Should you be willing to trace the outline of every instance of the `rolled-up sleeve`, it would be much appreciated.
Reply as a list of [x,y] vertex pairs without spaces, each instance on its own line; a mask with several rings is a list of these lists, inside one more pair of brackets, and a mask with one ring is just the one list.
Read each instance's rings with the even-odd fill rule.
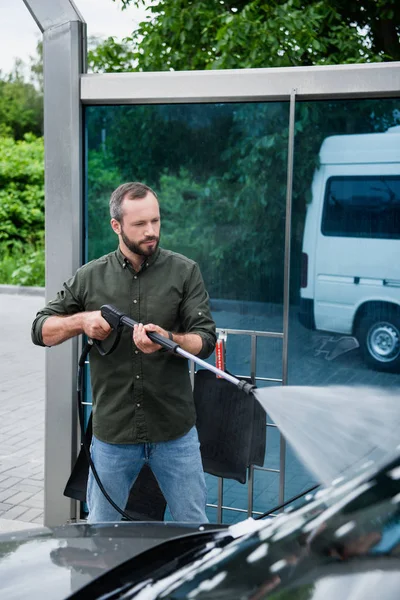
[[79,273],[63,284],[63,289],[57,293],[56,297],[52,300],[42,309],[37,313],[32,325],[31,332],[31,339],[34,344],[40,346],[46,346],[43,342],[42,331],[44,322],[51,316],[60,316],[71,315],[85,310],[80,299],[81,295],[80,290],[80,278]]
[[216,342],[216,328],[215,323],[211,315],[209,304],[209,296],[205,288],[204,282],[198,265],[195,263],[186,282],[184,297],[181,303],[180,310],[180,314],[182,329],[183,333],[194,333],[199,335],[202,339],[202,348],[198,356],[201,358],[206,358],[210,356],[214,350]]

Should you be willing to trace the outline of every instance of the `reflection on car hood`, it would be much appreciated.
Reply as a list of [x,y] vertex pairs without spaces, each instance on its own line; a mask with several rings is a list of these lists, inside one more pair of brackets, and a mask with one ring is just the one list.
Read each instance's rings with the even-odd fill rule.
[[[170,523],[130,523],[68,526],[17,533],[0,536],[0,589],[2,597],[16,600],[22,598],[56,600],[68,597],[96,599],[121,588],[125,600],[187,599],[206,600],[261,600],[268,596],[278,599],[331,600],[353,598],[342,591],[366,586],[363,600],[375,597],[383,578],[378,576],[378,572],[387,572],[385,593],[380,594],[382,600],[396,600],[400,569],[400,455],[378,470],[369,464],[355,479],[341,481],[308,497],[301,507],[265,521],[248,520],[228,528],[210,525],[202,527]],[[324,592],[328,588],[337,591],[330,597]]]
[[312,573],[312,579],[308,577],[308,582],[289,587],[283,592],[277,592],[271,595],[272,600],[300,600],[377,600],[393,600],[399,598],[400,582],[400,571],[398,562],[390,559],[370,561],[366,560],[356,566],[352,563],[335,565],[330,565],[329,570],[325,568],[315,569]]
[[[318,573],[321,568],[327,569],[324,580],[330,573],[342,576],[347,566],[351,564],[354,585],[355,579],[367,581],[364,565],[368,562],[368,573],[382,568],[381,563],[395,571],[392,579],[399,581],[400,565],[400,460],[398,456],[381,470],[372,473],[367,470],[351,481],[339,481],[332,487],[319,491],[302,507],[288,514],[282,514],[266,523],[250,521],[228,529],[236,539],[224,548],[216,542],[209,545],[209,552],[190,562],[160,573],[156,570],[146,578],[136,582],[133,574],[131,593],[123,597],[143,600],[195,598],[200,600],[223,599],[260,600],[266,596],[297,599],[296,585],[305,577],[313,591],[315,582],[320,581],[318,589],[324,589]],[[387,592],[384,599],[397,600],[398,594],[391,596]],[[314,598],[307,592],[299,597]],[[340,600],[353,597],[341,595]],[[362,598],[370,598],[369,593]]]
[[[74,524],[51,528],[43,528],[0,535],[0,597],[5,599],[56,600],[67,598],[73,592],[80,589],[97,577],[129,559],[171,538],[188,535],[199,531],[199,527],[188,524],[162,523],[125,523],[99,525]],[[217,528],[212,526],[206,526],[201,529],[206,532]]]

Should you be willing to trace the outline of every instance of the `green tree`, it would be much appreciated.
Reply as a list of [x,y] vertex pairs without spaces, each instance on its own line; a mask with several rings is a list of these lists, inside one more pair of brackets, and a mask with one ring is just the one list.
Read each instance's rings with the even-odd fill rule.
[[31,134],[26,134],[24,139],[17,141],[10,137],[0,137],[0,244],[10,247],[16,243],[22,246],[26,244],[36,245],[43,239],[44,219],[44,153],[43,138],[36,138]]
[[104,40],[93,37],[89,38],[88,43],[87,65],[89,72],[97,73],[118,72],[126,72],[133,71],[135,67],[135,54],[129,42],[117,41],[115,37],[111,36]]
[[23,65],[21,61],[17,61],[13,71],[8,75],[0,78],[0,133],[9,133],[15,139],[22,140],[26,133],[32,133],[37,136],[43,135],[43,98],[41,92],[37,90],[33,84],[26,82],[22,73],[22,69]]
[[[400,59],[400,4],[395,0],[363,0],[359,3],[340,0],[261,0],[220,0],[159,0],[148,7],[149,16],[132,34],[131,41],[136,61],[135,69],[144,71],[271,67],[386,61]],[[142,0],[121,0],[122,9],[147,4]],[[113,68],[118,69],[118,56]]]
[[109,199],[112,192],[122,181],[121,174],[118,168],[114,165],[114,161],[104,147],[97,149],[91,149],[88,154],[88,233],[90,241],[88,256],[88,261],[100,256],[104,253],[115,249],[117,243],[117,239],[110,226]]
[[29,67],[30,75],[30,80],[37,90],[39,90],[40,94],[43,95],[44,82],[43,79],[43,41],[38,41],[36,48],[36,52],[35,56],[30,56],[30,63]]
[[[160,191],[163,211],[163,244],[199,260],[212,296],[244,298],[251,294],[252,299],[281,301],[284,233],[288,131],[287,103],[252,105],[220,105],[220,113],[211,127],[201,107],[142,106],[95,109],[89,122],[89,147],[100,145],[99,130],[107,131],[108,158],[120,171],[123,179],[142,179]],[[400,16],[400,7],[392,0],[349,3],[339,0],[274,0],[267,2],[260,0],[215,1],[211,0],[159,0],[148,7],[149,16],[124,43],[124,56],[129,55],[129,64],[123,59],[124,68],[144,71],[268,67],[365,62],[397,59]],[[297,104],[293,226],[293,271],[299,271],[304,215],[321,143],[326,136],[338,133],[358,133],[383,130],[396,123],[395,112],[399,107],[396,101],[364,102],[335,101]],[[120,70],[118,51],[108,52],[107,71]],[[145,4],[142,0],[120,0],[124,9]],[[292,289],[296,293],[298,286],[295,281]],[[115,46],[115,40],[110,40],[107,45]]]
[[28,285],[44,285],[44,151],[43,138],[37,138],[32,134],[26,134],[23,140],[15,140],[9,136],[0,136],[0,282]]

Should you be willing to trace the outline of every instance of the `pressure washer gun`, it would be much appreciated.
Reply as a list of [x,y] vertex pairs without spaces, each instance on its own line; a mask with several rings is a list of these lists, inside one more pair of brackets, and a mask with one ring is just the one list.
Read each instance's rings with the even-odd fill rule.
[[[174,341],[155,332],[146,332],[151,341],[162,346],[165,350],[179,355],[193,361],[204,368],[214,373],[219,377],[224,379],[235,385],[241,390],[247,394],[253,393],[255,386],[245,381],[238,379],[222,370],[208,363],[196,356],[184,350]],[[132,329],[138,323],[120,311],[112,305],[101,305],[101,315],[106,320],[113,330],[117,331],[117,341],[113,346],[114,350],[119,340],[120,334],[124,325]]]

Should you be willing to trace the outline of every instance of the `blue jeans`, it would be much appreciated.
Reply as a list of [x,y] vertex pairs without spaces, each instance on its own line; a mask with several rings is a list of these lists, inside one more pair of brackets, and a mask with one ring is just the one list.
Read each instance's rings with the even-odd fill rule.
[[[92,436],[91,456],[103,486],[112,499],[120,508],[125,509],[130,490],[143,465],[147,462],[153,473],[165,498],[174,521],[204,523],[209,522],[205,513],[206,501],[206,488],[197,430],[194,426],[186,435],[172,441],[157,443],[123,444],[111,444],[103,442]],[[120,521],[122,517],[109,503],[103,495],[90,469],[87,492],[87,502],[89,510],[88,523]]]

